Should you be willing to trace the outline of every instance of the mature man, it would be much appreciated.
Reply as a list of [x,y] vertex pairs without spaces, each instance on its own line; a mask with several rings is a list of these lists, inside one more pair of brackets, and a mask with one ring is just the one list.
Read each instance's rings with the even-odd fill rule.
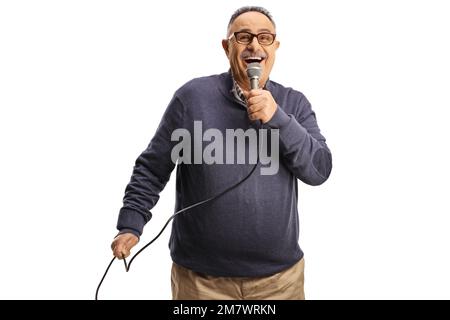
[[[117,227],[120,231],[112,243],[113,254],[119,258],[127,257],[142,233],[144,225],[151,219],[151,212],[175,165],[172,151],[178,142],[172,135],[178,129],[183,129],[199,139],[198,134],[194,132],[200,122],[203,129],[213,129],[227,137],[227,130],[245,130],[257,128],[275,133],[278,140],[270,146],[280,160],[276,174],[266,174],[256,171],[243,183],[220,197],[177,216],[173,222],[170,246],[172,260],[172,293],[174,299],[304,299],[303,281],[304,259],[298,243],[299,227],[297,207],[297,178],[310,185],[319,185],[329,178],[332,165],[331,154],[320,131],[310,104],[302,93],[269,80],[269,76],[275,60],[275,53],[280,43],[276,39],[275,24],[268,10],[258,7],[242,7],[233,14],[228,25],[227,38],[221,42],[230,63],[231,70],[226,73],[192,80],[180,88],[173,97],[149,146],[137,159],[131,180],[126,189],[123,206],[120,211]],[[253,166],[249,163],[195,162],[196,148],[204,148],[205,141],[190,142],[184,145],[195,150],[183,150],[183,161],[178,161],[176,176],[176,206],[177,210],[219,193],[248,175]],[[260,62],[263,71],[259,81],[260,89],[251,89],[246,71],[248,63]],[[250,152],[252,146],[248,143],[245,150]]]

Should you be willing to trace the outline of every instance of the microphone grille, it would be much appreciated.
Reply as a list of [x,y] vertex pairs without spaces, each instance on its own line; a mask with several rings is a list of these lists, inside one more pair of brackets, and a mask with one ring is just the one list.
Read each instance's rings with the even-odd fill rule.
[[253,63],[248,64],[247,69],[247,75],[250,79],[255,77],[260,78],[260,77],[262,73],[262,69],[260,63],[256,62],[251,62]]

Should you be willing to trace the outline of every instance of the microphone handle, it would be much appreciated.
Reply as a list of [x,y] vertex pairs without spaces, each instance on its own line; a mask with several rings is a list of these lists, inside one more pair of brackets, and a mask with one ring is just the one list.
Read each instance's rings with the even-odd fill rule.
[[[250,80],[250,86],[252,90],[254,89],[258,89],[259,87],[259,77],[252,77]],[[251,121],[252,126],[256,129],[258,129],[262,127],[262,123],[261,120],[255,120]]]
[[251,89],[258,89],[259,87],[259,78],[257,77],[252,77],[250,80],[250,85]]

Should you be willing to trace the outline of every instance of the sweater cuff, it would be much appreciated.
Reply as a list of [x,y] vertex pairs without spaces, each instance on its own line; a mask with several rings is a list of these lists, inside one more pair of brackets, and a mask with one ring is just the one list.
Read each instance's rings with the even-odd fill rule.
[[116,237],[122,234],[129,233],[133,234],[134,235],[139,239],[140,239],[140,234],[135,230],[133,229],[129,229],[125,228],[123,229],[122,229],[117,233],[115,237]]
[[274,114],[270,120],[266,123],[265,124],[272,128],[281,128],[289,123],[290,119],[289,115],[278,105],[277,104],[277,108]]
[[117,228],[121,233],[130,232],[138,236],[142,235],[144,224],[145,226],[146,222],[144,218],[141,214],[136,211],[126,208],[122,208],[120,211],[117,226]]

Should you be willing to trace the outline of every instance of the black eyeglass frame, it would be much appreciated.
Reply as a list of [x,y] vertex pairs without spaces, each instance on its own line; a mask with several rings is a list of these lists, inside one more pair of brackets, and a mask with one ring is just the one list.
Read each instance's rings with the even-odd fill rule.
[[[263,32],[256,34],[246,31],[239,31],[235,32],[227,39],[230,40],[234,37],[237,43],[245,45],[247,45],[253,42],[254,37],[256,37],[259,44],[265,46],[269,46],[273,44],[276,38],[276,34],[268,32]],[[273,38],[272,42],[269,44],[263,44],[260,42],[259,37],[261,35],[271,35]],[[237,36],[238,34],[242,34],[243,33],[247,34],[251,36],[251,38],[249,42],[239,42]]]

